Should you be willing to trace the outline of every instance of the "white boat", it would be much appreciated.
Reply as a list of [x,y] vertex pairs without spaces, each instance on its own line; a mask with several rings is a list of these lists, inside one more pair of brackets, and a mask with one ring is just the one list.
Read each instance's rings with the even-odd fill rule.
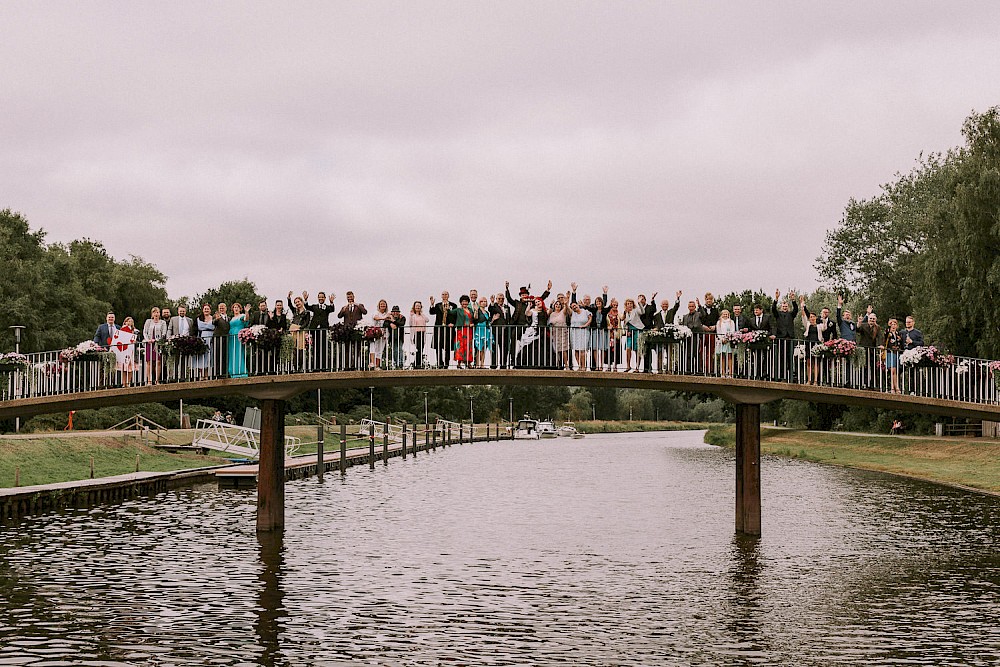
[[548,420],[543,420],[538,422],[538,430],[539,438],[554,438],[558,437],[558,433],[552,421]]
[[538,421],[527,417],[518,421],[514,434],[514,439],[530,439],[535,440],[539,439]]
[[576,428],[573,422],[565,422],[564,425],[558,428],[557,432],[560,437],[582,438],[586,435],[579,432]]

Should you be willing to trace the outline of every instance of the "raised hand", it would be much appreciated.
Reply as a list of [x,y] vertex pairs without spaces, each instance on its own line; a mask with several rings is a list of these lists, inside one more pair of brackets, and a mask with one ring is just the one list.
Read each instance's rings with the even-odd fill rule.
[[576,292],[577,290],[577,284],[576,282],[572,282],[571,284],[571,288],[573,292]]
[[676,300],[678,300],[679,301],[682,295],[682,291],[680,290],[679,289],[676,293]]
[[552,285],[552,281],[550,280],[548,280],[547,285],[547,291],[551,291]]
[[287,295],[290,300],[292,298],[293,292],[290,290]]
[[775,294],[775,301],[780,300],[780,289],[776,289]]
[[844,302],[843,296],[839,294],[838,295],[838,307],[842,307]]
[[331,292],[329,296],[329,300],[331,304],[333,303],[336,298],[336,296],[335,294]]
[[870,303],[867,307],[866,315],[867,314],[871,314],[873,311],[873,307]]
[[653,292],[653,293],[650,299],[650,303],[654,303],[658,294],[658,292]]
[[435,299],[433,295],[429,296],[429,302],[431,306],[433,306],[435,302]]
[[701,304],[700,303],[700,298],[698,297],[697,296],[695,300],[696,306],[700,308]]
[[505,280],[505,288],[509,289],[510,283],[508,279],[506,282]]
[[307,291],[304,290],[302,293],[302,296],[305,301],[307,301],[309,296]]

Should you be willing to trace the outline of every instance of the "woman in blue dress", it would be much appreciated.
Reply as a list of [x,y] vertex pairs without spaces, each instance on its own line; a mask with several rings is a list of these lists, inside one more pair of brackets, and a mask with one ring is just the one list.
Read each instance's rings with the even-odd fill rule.
[[489,323],[489,301],[484,297],[480,297],[473,311],[475,323],[473,338],[475,350],[475,367],[480,368],[484,368],[486,350],[490,349],[493,343],[493,338]]
[[235,302],[232,306],[233,317],[230,321],[228,348],[228,369],[229,377],[236,378],[247,377],[245,351],[244,346],[238,336],[239,332],[247,326],[247,321],[241,304]]
[[196,329],[197,335],[205,341],[208,347],[206,352],[196,356],[192,360],[191,367],[197,371],[196,376],[200,378],[208,378],[209,374],[209,369],[213,367],[212,360],[213,344],[212,346],[215,326],[211,307],[208,303],[202,305],[202,313],[196,321]]

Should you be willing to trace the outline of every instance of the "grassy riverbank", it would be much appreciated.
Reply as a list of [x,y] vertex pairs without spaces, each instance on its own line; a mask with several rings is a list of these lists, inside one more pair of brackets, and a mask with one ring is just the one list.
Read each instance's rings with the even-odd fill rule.
[[[905,475],[942,483],[965,486],[1000,493],[1000,441],[985,439],[963,439],[920,437],[895,437],[762,428],[761,437],[761,453],[791,457],[816,462]],[[709,427],[704,442],[727,447],[734,447],[735,427],[731,425]]]
[[172,454],[144,445],[139,435],[87,436],[68,438],[50,437],[41,434],[35,439],[0,439],[0,488],[14,487],[16,469],[20,467],[20,485],[24,486],[86,479],[90,477],[90,460],[94,458],[95,478],[135,472],[138,453],[140,470],[162,472],[209,466],[224,463],[226,459],[189,453]]
[[700,430],[709,428],[710,424],[706,423],[690,422],[658,421],[622,421],[588,420],[575,422],[576,428],[583,433],[623,433],[657,431]]

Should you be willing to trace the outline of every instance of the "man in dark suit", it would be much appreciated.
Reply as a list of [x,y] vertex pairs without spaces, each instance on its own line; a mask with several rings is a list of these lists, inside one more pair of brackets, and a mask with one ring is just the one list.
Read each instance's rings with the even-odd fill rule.
[[433,296],[429,296],[429,314],[434,315],[434,330],[432,338],[432,344],[435,350],[438,369],[447,369],[451,359],[451,354],[454,343],[454,324],[457,317],[450,312],[458,306],[450,300],[449,291],[442,291],[442,301],[436,304]]
[[[521,337],[529,323],[528,306],[534,303],[534,298],[530,295],[529,286],[520,286],[518,299],[514,299],[509,290],[510,281],[505,281],[505,296],[512,309],[509,320],[512,340],[509,351],[509,363],[512,368],[515,364],[516,351],[516,343]],[[549,279],[546,289],[540,297],[543,301],[548,298],[553,283]]]
[[113,337],[118,328],[115,323],[116,315],[112,312],[106,313],[106,321],[97,327],[93,342],[105,349],[109,349]]
[[351,290],[346,293],[347,304],[338,312],[338,318],[343,319],[346,326],[353,328],[357,326],[361,319],[367,312],[365,306],[359,303],[355,303],[355,295]]
[[[753,379],[763,380],[770,378],[772,361],[770,348],[756,349],[751,351],[752,366],[751,373]],[[766,313],[760,303],[754,303],[753,315],[749,320],[748,331],[765,331],[770,337],[773,333],[773,321],[770,314]]]
[[[661,300],[660,306],[660,310],[656,312],[652,319],[651,330],[660,330],[669,325],[673,325],[679,306],[680,293],[678,291],[675,304],[671,307],[667,299]],[[672,355],[673,346],[663,346],[657,350],[657,363],[659,372],[664,373],[669,371],[672,364]]]
[[511,310],[506,304],[503,293],[499,293],[491,297],[491,302],[488,310],[493,336],[491,348],[491,368],[508,367],[509,363],[509,350],[512,342],[510,322]]
[[214,328],[212,346],[213,366],[215,377],[228,377],[228,369],[229,330],[230,328],[228,310],[226,302],[220,302],[213,320]]
[[258,305],[258,309],[248,315],[248,326],[254,326],[258,325],[267,326],[270,320],[270,314],[268,308],[268,304],[266,300],[261,300]]
[[705,301],[704,306],[696,297],[696,303],[700,313],[704,334],[701,338],[702,349],[701,353],[705,374],[710,375],[714,373],[715,358],[716,326],[720,317],[720,310],[714,302],[714,295],[710,292],[705,294]]
[[774,323],[774,331],[776,347],[775,353],[776,357],[777,376],[775,379],[782,381],[792,381],[794,368],[793,361],[795,330],[794,325],[795,319],[798,314],[798,306],[795,292],[790,290],[787,300],[781,301],[780,290],[776,290],[774,303],[772,303],[771,312]]
[[[646,297],[642,294],[638,295],[637,302],[637,309],[639,313],[639,317],[646,331],[653,329],[653,322],[655,315],[655,308],[654,304],[658,292],[653,292],[650,303],[646,303]],[[652,373],[652,349],[646,346],[643,356],[643,364],[644,372],[648,373]]]
[[688,312],[682,316],[681,325],[690,328],[693,337],[687,339],[683,344],[685,348],[685,355],[686,367],[681,371],[689,374],[699,374],[705,372],[700,362],[703,357],[700,353],[702,344],[701,338],[704,331],[704,327],[701,321],[701,312],[697,307],[696,301],[690,300],[688,304]]
[[[905,328],[903,332],[904,342],[904,349],[909,350],[925,345],[923,334],[920,330],[915,328],[915,321],[913,316],[907,316],[905,320]],[[917,386],[917,378],[918,368],[910,366],[906,373],[907,384],[910,386],[904,390],[914,394]],[[927,386],[928,393],[933,396],[936,395],[936,386]],[[938,374],[929,374],[929,384],[936,384],[934,380]]]
[[[843,309],[844,300],[842,295],[838,295],[838,306],[836,312],[836,319],[839,336],[844,340],[857,343],[857,324],[853,321],[851,311]],[[848,389],[854,386],[853,377],[853,364],[852,360],[849,356],[844,362],[846,378],[845,385]]]
[[317,293],[317,304],[308,304],[308,292],[303,291],[302,296],[305,307],[311,314],[309,326],[314,337],[313,346],[315,353],[316,370],[326,370],[328,366],[328,356],[327,333],[329,325],[329,318],[335,311],[334,301],[336,296],[331,292],[329,304],[326,303],[326,294],[322,291]]
[[869,390],[874,389],[878,366],[881,360],[879,347],[883,342],[883,332],[877,322],[877,317],[870,304],[865,319],[857,327],[856,332],[857,342],[859,346],[863,347],[866,358],[866,364],[863,375],[863,384]]

